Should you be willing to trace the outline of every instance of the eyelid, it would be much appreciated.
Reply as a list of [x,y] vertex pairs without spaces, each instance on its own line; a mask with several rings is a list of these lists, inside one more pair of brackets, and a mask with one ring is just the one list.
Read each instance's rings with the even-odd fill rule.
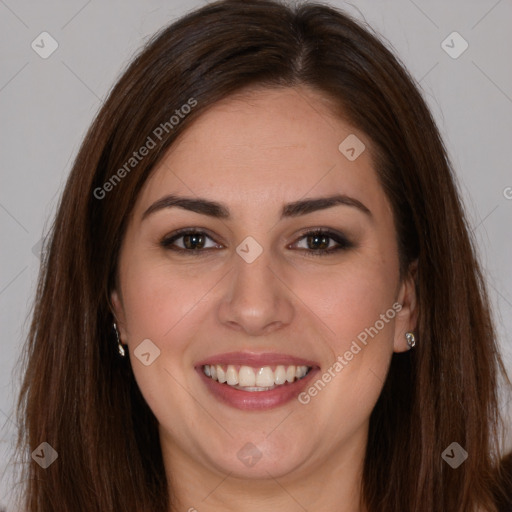
[[342,232],[328,227],[318,226],[315,226],[306,228],[300,231],[298,235],[294,235],[299,238],[303,238],[304,236],[316,234],[321,234],[329,236],[333,238],[338,238],[345,242],[349,242],[348,237]]
[[[317,256],[331,254],[341,250],[346,250],[354,247],[354,243],[343,233],[326,227],[309,227],[303,229],[296,237],[295,241],[287,245],[287,248],[293,247],[307,236],[322,235],[335,241],[338,245],[329,249],[307,249],[301,248],[300,251],[310,255]],[[217,242],[216,237],[212,236],[208,229],[197,227],[189,227],[179,229],[163,237],[159,244],[166,249],[171,250],[177,253],[187,253],[196,256],[208,254],[214,249],[219,247],[193,250],[184,249],[180,247],[173,247],[172,244],[181,237],[191,234],[205,235],[216,244],[222,246],[225,244]]]
[[195,251],[191,250],[184,249],[179,247],[174,247],[171,249],[173,243],[180,238],[187,235],[192,234],[199,234],[206,235],[210,239],[217,245],[225,245],[217,241],[216,238],[212,235],[208,229],[197,227],[188,227],[179,229],[165,236],[161,239],[159,244],[166,249],[170,249],[176,252],[185,252],[189,253],[198,254],[202,252],[205,253],[211,250],[211,248],[204,249]]
[[317,256],[331,254],[335,253],[341,250],[348,250],[356,245],[343,233],[326,227],[311,227],[305,229],[297,236],[297,240],[291,245],[295,245],[304,239],[305,237],[319,235],[329,238],[335,242],[337,246],[326,249],[320,249],[316,250],[310,249],[301,249],[307,255]]

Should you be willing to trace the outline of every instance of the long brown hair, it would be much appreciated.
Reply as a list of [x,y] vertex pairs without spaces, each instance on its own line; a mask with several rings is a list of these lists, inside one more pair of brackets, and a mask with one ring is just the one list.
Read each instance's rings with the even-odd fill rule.
[[[402,273],[417,259],[417,291],[419,306],[416,349],[405,354],[395,354],[381,395],[371,416],[361,498],[369,511],[496,512],[492,494],[496,492],[500,423],[497,394],[499,375],[507,376],[498,352],[486,291],[446,150],[417,85],[398,60],[368,29],[334,8],[314,3],[289,6],[269,0],[229,0],[213,3],[188,14],[160,32],[142,50],[115,85],[85,137],[68,180],[44,252],[31,328],[25,349],[26,368],[18,404],[19,454],[29,453],[45,441],[57,451],[59,459],[45,470],[32,461],[24,466],[23,508],[29,512],[72,511],[169,512],[173,498],[165,477],[156,420],[137,387],[129,361],[117,355],[109,297],[114,283],[119,247],[136,197],[155,165],[178,136],[213,103],[245,88],[308,85],[332,102],[333,111],[367,134],[376,149],[374,164],[384,190],[393,207]],[[442,452],[455,441],[469,453],[466,461],[455,470],[442,459]],[[134,151],[148,144],[148,136],[155,143],[145,157],[127,166]],[[169,121],[180,111],[179,122]]]

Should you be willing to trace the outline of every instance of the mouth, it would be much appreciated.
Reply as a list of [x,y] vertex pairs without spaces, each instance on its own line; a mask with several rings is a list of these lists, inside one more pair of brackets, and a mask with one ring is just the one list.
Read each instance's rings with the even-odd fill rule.
[[226,384],[236,389],[249,392],[257,392],[268,391],[303,378],[311,371],[312,367],[304,365],[299,366],[293,365],[281,365],[257,367],[253,367],[245,365],[212,365],[202,365],[203,373],[209,378],[222,384]]
[[223,403],[239,409],[250,410],[259,410],[273,408],[288,402],[298,396],[319,369],[316,363],[281,354],[230,353],[217,356],[200,363],[195,367],[211,394],[218,400]]

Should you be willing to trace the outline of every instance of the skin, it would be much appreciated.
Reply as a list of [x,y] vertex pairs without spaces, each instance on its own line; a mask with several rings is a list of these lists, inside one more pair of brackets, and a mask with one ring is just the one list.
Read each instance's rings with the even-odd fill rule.
[[[285,511],[362,511],[358,504],[369,417],[381,391],[393,352],[408,351],[404,333],[415,329],[417,316],[412,271],[400,280],[396,236],[391,207],[379,183],[371,158],[371,140],[334,115],[326,100],[317,92],[304,87],[273,89],[253,89],[215,104],[182,134],[148,180],[138,198],[120,252],[118,286],[111,294],[122,342],[127,343],[135,377],[143,395],[158,420],[166,473],[178,501],[173,510],[232,511],[280,510]],[[211,355],[232,351],[279,352],[316,361],[323,372],[348,350],[358,334],[374,324],[396,302],[403,308],[306,406],[295,400],[267,411],[242,411],[214,400],[193,366]],[[230,219],[218,219],[176,207],[162,209],[142,219],[143,213],[156,201],[170,193],[218,201],[229,207]],[[307,198],[328,196],[340,192],[361,201],[371,212],[371,216],[352,206],[340,205],[291,218],[279,219],[283,204]],[[160,245],[161,240],[181,227],[207,230],[203,255],[177,253]],[[309,228],[320,228],[343,233],[355,246],[329,255],[313,256],[307,254],[318,249],[303,234]],[[349,134],[355,134],[367,147],[355,161],[349,161],[337,148]],[[237,246],[249,235],[263,247],[263,253],[250,265],[236,253]],[[150,366],[142,365],[133,352],[143,339],[149,339],[162,351]],[[250,468],[237,457],[237,452],[250,441],[261,453],[261,459]],[[336,240],[328,239],[329,248],[337,246]],[[183,249],[183,237],[174,242]]]

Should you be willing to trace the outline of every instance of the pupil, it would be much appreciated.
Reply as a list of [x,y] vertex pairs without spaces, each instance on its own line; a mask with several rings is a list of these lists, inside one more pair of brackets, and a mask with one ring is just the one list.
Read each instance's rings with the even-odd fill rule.
[[197,249],[196,244],[202,246],[198,248],[202,248],[204,241],[202,235],[198,234],[190,234],[184,236],[184,246],[188,249]]
[[[324,235],[311,235],[309,236],[308,237],[308,245],[310,241],[311,242],[316,246],[315,248],[323,249],[327,249],[329,245],[328,237]],[[321,247],[317,246],[320,242]]]

